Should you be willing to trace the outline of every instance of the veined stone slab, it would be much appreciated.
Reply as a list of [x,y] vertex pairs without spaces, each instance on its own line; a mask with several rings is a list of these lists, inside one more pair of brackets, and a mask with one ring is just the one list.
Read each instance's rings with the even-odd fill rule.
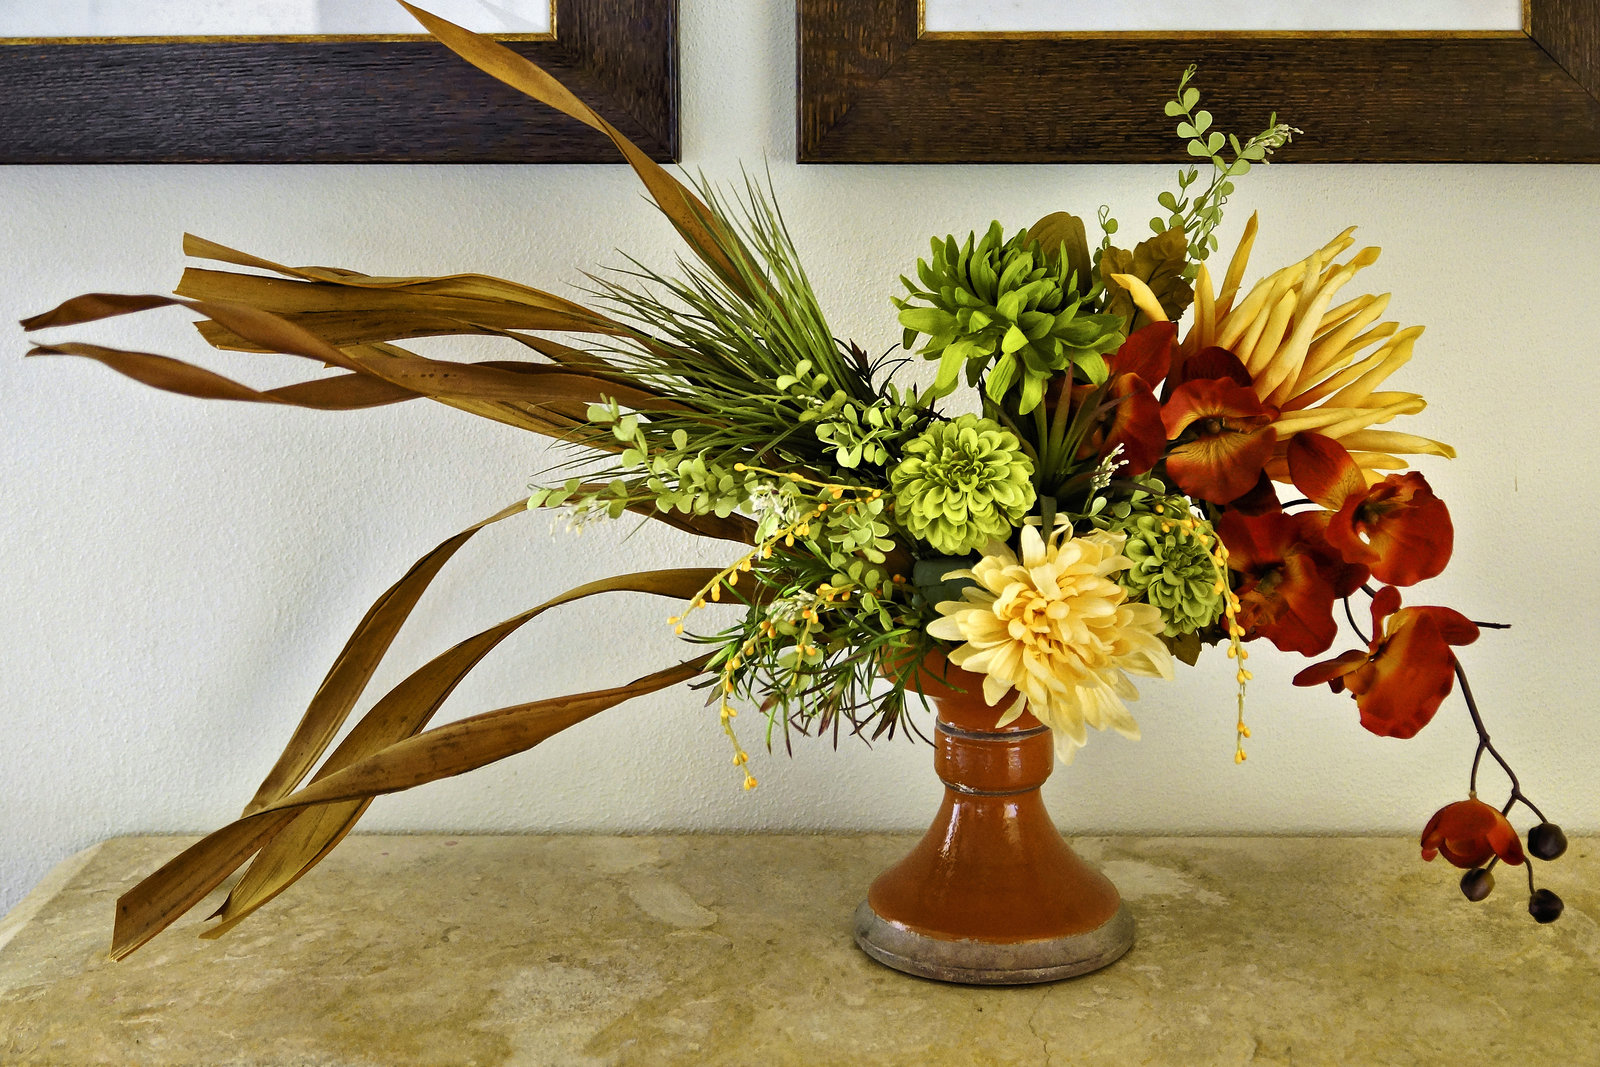
[[1523,872],[1501,867],[1496,893],[1476,906],[1459,895],[1453,868],[1419,862],[1414,840],[1357,838],[1083,838],[1074,846],[1118,883],[1139,925],[1133,951],[1105,970],[1043,987],[968,988],[920,980],[878,966],[851,943],[851,916],[872,878],[910,848],[911,836],[352,836],[317,869],[223,940],[197,940],[202,921],[187,918],[120,964],[107,961],[114,898],[191,841],[175,837],[116,838],[68,861],[0,924],[0,1064],[187,1065],[816,1064],[1330,1064],[1593,1063],[1600,1051],[1600,863],[1594,841],[1579,841],[1538,875],[1567,901],[1559,923],[1538,927],[1527,914]]

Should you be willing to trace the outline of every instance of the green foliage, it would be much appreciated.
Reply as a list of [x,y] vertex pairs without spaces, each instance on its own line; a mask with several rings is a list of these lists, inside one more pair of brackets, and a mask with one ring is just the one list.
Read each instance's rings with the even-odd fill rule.
[[680,513],[696,515],[713,514],[719,517],[727,517],[748,502],[750,493],[746,478],[731,466],[708,460],[706,452],[690,452],[685,450],[655,456],[650,465],[652,476],[645,482],[661,511],[676,509]]
[[890,577],[881,566],[895,546],[890,525],[886,520],[886,497],[879,496],[832,508],[823,514],[820,524],[820,536],[810,538],[810,545],[818,557],[834,568],[835,572],[830,579],[835,586],[853,585],[868,590],[869,595],[875,594]]
[[1038,243],[1050,263],[1054,265],[1064,261],[1069,270],[1069,277],[1077,279],[1077,290],[1084,291],[1089,289],[1093,274],[1085,227],[1081,219],[1066,212],[1054,212],[1045,216],[1028,228],[1029,237]]
[[776,733],[831,734],[836,741],[845,731],[866,738],[892,737],[905,722],[905,686],[912,679],[901,669],[883,686],[886,664],[918,664],[935,642],[924,630],[928,615],[905,584],[884,580],[877,586],[851,580],[841,582],[830,566],[798,541],[792,548],[779,548],[766,566],[754,570],[761,595],[750,598],[744,618],[731,628],[696,640],[720,646],[711,666],[723,668],[733,696],[761,706],[767,715],[769,748]]
[[902,460],[890,473],[897,520],[912,534],[942,554],[959,555],[986,545],[989,541],[1008,537],[1034,503],[1033,463],[1021,450],[1017,437],[994,422],[969,414],[947,422],[936,422],[905,446]]
[[826,376],[813,370],[809,361],[801,361],[794,375],[779,376],[776,386],[806,404],[797,417],[798,424],[808,425],[817,440],[832,448],[832,459],[842,470],[853,470],[865,463],[880,467],[888,463],[892,446],[911,434],[926,417],[913,392],[902,393],[897,386],[888,383],[877,401],[865,403],[852,399],[845,391],[833,388]]
[[602,515],[611,519],[620,518],[634,498],[636,493],[628,483],[619,478],[599,485],[587,483],[584,479],[573,477],[556,487],[532,487],[528,503],[530,509],[566,507],[576,520]]
[[969,385],[983,379],[985,396],[997,404],[1014,391],[1020,413],[1032,411],[1042,400],[1045,380],[1076,367],[1089,381],[1104,381],[1107,372],[1103,355],[1120,345],[1122,321],[1117,316],[1093,313],[1091,282],[1071,254],[1049,253],[1023,229],[1007,241],[1000,223],[994,222],[980,241],[973,233],[959,246],[953,236],[931,241],[932,261],[918,260],[920,287],[903,277],[910,299],[894,299],[908,350],[920,333],[929,337],[920,354],[940,362],[932,397],[951,393],[963,368]]
[[[1191,65],[1181,76],[1176,97],[1165,104],[1165,115],[1178,119],[1176,134],[1187,141],[1188,155],[1209,161],[1213,170],[1205,189],[1195,189],[1201,177],[1196,166],[1179,171],[1177,192],[1162,192],[1157,201],[1168,214],[1150,219],[1151,230],[1157,234],[1176,228],[1187,234],[1190,258],[1195,265],[1205,260],[1218,247],[1213,231],[1221,221],[1223,206],[1235,189],[1234,180],[1248,173],[1253,164],[1266,164],[1271,152],[1292,140],[1292,135],[1303,131],[1278,122],[1275,112],[1269,117],[1267,128],[1241,144],[1237,137],[1214,129],[1211,112],[1198,109],[1201,92],[1190,84],[1197,69]],[[1195,276],[1192,264],[1187,277]]]
[[640,265],[594,279],[598,293],[621,316],[640,324],[637,335],[619,338],[600,350],[609,361],[643,384],[699,413],[699,417],[650,413],[646,432],[655,448],[662,431],[687,429],[698,451],[707,447],[720,461],[785,459],[823,473],[886,460],[896,436],[912,432],[925,413],[918,412],[918,397],[874,385],[872,369],[859,354],[833,337],[779,214],[766,192],[747,178],[745,197],[731,202],[703,184],[696,187],[719,222],[745,252],[736,261],[746,283],[741,292],[708,270],[680,263],[682,278],[670,278]]
[[1120,227],[1118,221],[1111,216],[1109,206],[1101,205],[1097,212],[1097,220],[1103,236],[1100,247],[1102,251],[1110,247],[1111,237],[1116,234]]

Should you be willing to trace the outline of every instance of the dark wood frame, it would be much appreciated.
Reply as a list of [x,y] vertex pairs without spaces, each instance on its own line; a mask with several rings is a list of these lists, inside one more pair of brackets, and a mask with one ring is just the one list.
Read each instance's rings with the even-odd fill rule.
[[[75,42],[0,40],[0,163],[267,162],[618,162],[618,152],[604,136],[480,73],[427,37],[137,38]],[[679,147],[675,0],[555,0],[555,35],[500,38],[550,72],[659,162],[676,160]]]
[[922,34],[918,0],[799,0],[799,161],[804,162],[1150,162],[1188,159],[1162,110],[1185,66],[1198,63],[1203,102],[1224,129],[1253,134],[1275,107],[1281,119],[1308,132],[1274,158],[1297,162],[1600,162],[1600,4],[1593,0],[1525,0],[1525,32],[1412,33]]

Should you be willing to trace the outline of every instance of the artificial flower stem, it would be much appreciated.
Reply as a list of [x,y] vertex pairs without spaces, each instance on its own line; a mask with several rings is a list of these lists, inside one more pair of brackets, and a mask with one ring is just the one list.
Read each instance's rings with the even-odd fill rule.
[[[1071,411],[1071,380],[1070,375],[1063,382],[1060,396],[1051,418],[1047,441],[1047,450],[1050,456],[1049,475],[1052,489],[1058,483],[1066,468],[1070,465],[1071,455],[1065,444]],[[1041,491],[1045,486],[1041,480]]]
[[1044,479],[1052,473],[1058,460],[1050,437],[1049,426],[1049,419],[1045,411],[1045,405],[1041,403],[1032,409],[1034,428],[1038,443],[1038,456],[1036,467],[1037,487],[1040,492],[1044,489]]
[[1036,469],[1042,469],[1040,452],[1036,449],[1016,422],[1000,405],[985,398],[983,404],[984,414],[1008,430],[1016,437],[1020,448],[1034,464]]
[[1077,452],[1094,421],[1111,409],[1111,405],[1101,403],[1106,391],[1106,386],[1102,384],[1089,394],[1073,415],[1064,437],[1063,449],[1069,465],[1071,456]]
[[[1459,660],[1452,656],[1454,674],[1459,683],[1462,695],[1479,738],[1469,778],[1469,795],[1476,796],[1476,782],[1482,755],[1486,750],[1502,768],[1507,775],[1511,785],[1510,796],[1506,806],[1506,812],[1518,801],[1529,807],[1541,821],[1548,821],[1540,809],[1522,793],[1519,781],[1508,762],[1493,745],[1476,703],[1468,680]],[[1345,597],[1345,607],[1352,626],[1360,637],[1361,632],[1350,612],[1349,599]],[[1377,592],[1365,583],[1360,588],[1371,597],[1375,597]],[[1495,628],[1507,628],[1508,624],[1488,624]]]
[[1349,597],[1343,598],[1343,604],[1347,619],[1353,631],[1362,642],[1370,645],[1370,638],[1366,635],[1357,622],[1350,604]]
[[1507,774],[1511,788],[1506,810],[1518,801],[1526,806],[1543,822],[1549,821],[1542,811],[1521,792],[1519,780],[1504,757],[1493,746],[1479,711],[1463,668],[1457,659],[1454,669],[1465,702],[1480,739],[1478,752],[1475,756],[1469,783],[1469,792],[1476,795],[1476,778],[1482,752],[1487,751]]

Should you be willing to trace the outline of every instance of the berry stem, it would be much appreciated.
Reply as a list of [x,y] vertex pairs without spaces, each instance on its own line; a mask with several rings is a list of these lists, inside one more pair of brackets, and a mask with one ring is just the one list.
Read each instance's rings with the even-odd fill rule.
[[1507,774],[1511,784],[1510,797],[1503,811],[1507,813],[1515,803],[1520,802],[1529,808],[1541,821],[1548,821],[1540,809],[1521,792],[1519,780],[1507,761],[1493,745],[1478,708],[1466,675],[1458,659],[1454,663],[1454,671],[1461,688],[1461,692],[1479,738],[1478,746],[1469,780],[1470,795],[1476,795],[1476,782],[1482,754],[1487,751]]

